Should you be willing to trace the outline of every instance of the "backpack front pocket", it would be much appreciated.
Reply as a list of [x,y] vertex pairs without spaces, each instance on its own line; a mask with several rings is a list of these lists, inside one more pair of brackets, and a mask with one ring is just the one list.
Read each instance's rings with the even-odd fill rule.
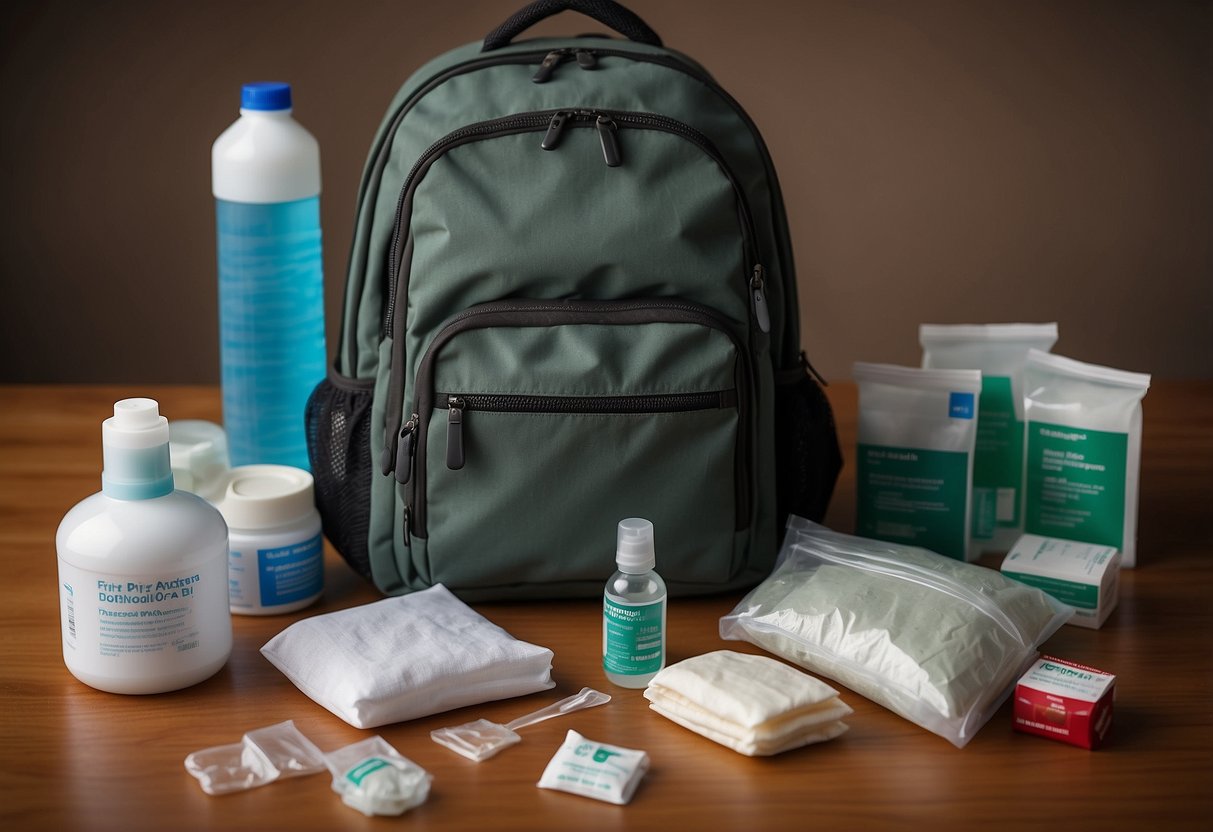
[[602,582],[613,571],[615,526],[621,518],[638,515],[653,520],[657,531],[658,569],[668,580],[702,589],[728,581],[740,562],[739,541],[750,524],[752,486],[746,425],[752,397],[748,356],[730,321],[706,307],[675,299],[624,301],[504,301],[476,306],[450,320],[434,337],[417,368],[411,431],[407,429],[397,458],[407,468],[403,490],[412,564],[425,579],[459,589]]

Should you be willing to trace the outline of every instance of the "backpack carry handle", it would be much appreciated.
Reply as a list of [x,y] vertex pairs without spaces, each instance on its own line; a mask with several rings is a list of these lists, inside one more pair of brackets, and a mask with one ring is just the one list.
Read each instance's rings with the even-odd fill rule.
[[485,37],[482,53],[506,46],[521,32],[544,19],[567,10],[579,12],[618,32],[633,41],[659,47],[663,45],[660,37],[639,16],[613,0],[535,0],[514,14]]

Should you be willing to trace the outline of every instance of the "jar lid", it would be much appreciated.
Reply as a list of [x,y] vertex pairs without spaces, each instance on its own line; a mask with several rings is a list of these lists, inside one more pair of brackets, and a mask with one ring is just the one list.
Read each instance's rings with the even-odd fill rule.
[[217,506],[230,528],[247,530],[277,528],[297,521],[315,513],[313,476],[306,471],[290,466],[259,464],[235,467],[228,473],[227,486]]

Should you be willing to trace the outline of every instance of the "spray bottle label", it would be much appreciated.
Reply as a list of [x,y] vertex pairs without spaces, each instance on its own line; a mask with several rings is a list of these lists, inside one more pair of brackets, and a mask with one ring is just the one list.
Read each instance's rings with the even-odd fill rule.
[[616,603],[609,598],[604,598],[604,630],[603,667],[608,672],[630,675],[641,675],[660,671],[662,664],[664,601],[640,605],[624,605]]

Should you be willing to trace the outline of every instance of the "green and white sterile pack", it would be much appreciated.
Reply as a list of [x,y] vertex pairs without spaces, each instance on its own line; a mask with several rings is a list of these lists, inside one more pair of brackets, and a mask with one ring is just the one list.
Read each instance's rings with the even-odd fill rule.
[[982,372],[982,386],[979,400],[971,498],[971,530],[973,547],[980,551],[1006,551],[1023,531],[1022,512],[1024,441],[1023,370],[1029,349],[1049,350],[1058,339],[1058,324],[1007,323],[975,325],[920,325],[919,340],[923,350],[922,367],[937,369],[976,369]]
[[720,621],[721,638],[749,641],[818,674],[837,680],[846,687],[963,748],[1005,700],[1018,676],[1036,656],[1037,648],[1071,616],[1074,610],[1040,590],[1012,580],[991,569],[950,559],[920,548],[844,535],[798,517],[791,517],[775,571]]
[[1114,547],[1025,534],[1014,545],[1002,563],[1001,570],[1004,575],[1044,591],[1075,608],[1075,614],[1067,623],[1076,626],[1099,629],[1116,605],[1118,598],[1119,571],[1121,556]]
[[1029,353],[1025,370],[1026,409],[1025,532],[1114,547],[1121,551],[1123,567],[1135,567],[1142,415],[1141,402],[1150,384],[1150,375],[1121,371],[1034,350]]
[[537,784],[539,788],[559,790],[621,805],[629,802],[650,764],[647,752],[592,741],[573,730],[569,730],[563,743],[549,762]]
[[397,816],[424,803],[428,796],[433,777],[417,764],[402,755],[380,736],[373,736],[323,755],[323,760],[332,775],[332,789],[340,795],[344,804],[369,816]]
[[868,537],[920,546],[961,561],[977,554],[970,551],[970,495],[977,424],[977,398],[983,386],[980,371],[928,369],[856,362],[852,374],[859,387],[859,414],[857,464],[857,533]]

